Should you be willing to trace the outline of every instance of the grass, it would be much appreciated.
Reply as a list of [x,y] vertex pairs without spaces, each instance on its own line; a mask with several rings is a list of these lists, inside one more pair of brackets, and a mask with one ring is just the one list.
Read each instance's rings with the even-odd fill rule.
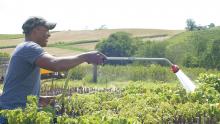
[[17,46],[15,45],[11,45],[9,46],[0,46],[0,49],[3,49],[14,48]]
[[74,41],[62,42],[58,42],[53,44],[49,44],[48,47],[53,47],[62,46],[73,45],[80,44],[91,43],[95,43],[100,41],[98,40],[83,40],[81,41]]
[[66,46],[56,46],[56,48],[58,48],[70,50],[82,52],[88,52],[90,50],[86,49],[80,48],[72,46],[68,46],[70,45]]
[[174,44],[186,41],[188,38],[189,37],[192,35],[192,32],[188,31],[184,32],[178,34],[174,36],[169,39],[168,40],[169,43],[171,44],[175,43]]
[[3,48],[5,49],[0,49],[1,52],[9,54],[9,55],[13,52],[14,48]]
[[23,39],[8,39],[4,40],[0,40],[0,46],[2,49],[5,48],[9,48],[10,46],[10,49],[13,45],[15,47],[17,45],[22,42],[23,42]]
[[76,47],[89,50],[94,50],[96,45],[96,43],[88,43],[84,44],[79,44],[73,45]]
[[207,39],[212,40],[216,39],[220,39],[220,34],[219,36],[220,28],[220,27],[216,27],[216,28],[209,29],[198,31],[188,31],[180,33],[175,35],[169,39],[167,41],[171,44],[177,44],[183,42],[185,42],[190,39],[191,36],[196,35],[205,37]]
[[0,40],[13,39],[23,38],[24,37],[23,34],[0,34]]
[[[90,41],[79,41],[73,42],[75,41],[69,42],[61,42],[53,44],[49,44],[48,47],[52,47],[64,49],[76,51],[82,52],[86,52],[94,49],[94,47],[97,42],[99,42],[99,40],[92,40]],[[93,49],[91,49],[92,47]]]

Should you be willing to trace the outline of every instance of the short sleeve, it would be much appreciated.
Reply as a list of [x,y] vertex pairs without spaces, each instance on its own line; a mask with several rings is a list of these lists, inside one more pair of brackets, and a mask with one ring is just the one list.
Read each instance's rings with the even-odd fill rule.
[[32,42],[28,43],[26,43],[21,51],[22,52],[18,55],[25,59],[28,63],[33,64],[35,64],[36,59],[44,54],[45,54],[45,52],[41,46],[36,43]]

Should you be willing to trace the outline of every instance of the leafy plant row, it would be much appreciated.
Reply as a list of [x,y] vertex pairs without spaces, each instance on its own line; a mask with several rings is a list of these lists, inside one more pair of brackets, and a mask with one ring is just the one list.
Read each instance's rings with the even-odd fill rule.
[[65,97],[63,101],[59,95],[55,106],[48,106],[39,110],[37,107],[37,99],[34,97],[30,97],[26,109],[4,110],[0,111],[1,115],[7,117],[10,124],[18,123],[26,124],[30,123],[45,124],[55,123],[64,124],[95,124],[99,123],[110,124],[125,124],[132,123],[136,124],[143,123],[176,123],[180,122],[191,123],[201,122],[208,123],[215,123],[220,122],[220,104],[219,106],[220,99],[219,86],[220,82],[217,76],[212,74],[201,74],[197,81],[197,88],[193,93],[188,93],[179,85],[172,85],[165,83],[157,83],[150,87],[141,82],[136,82],[126,87],[121,93],[107,92],[102,92],[83,94],[74,94],[70,97]]

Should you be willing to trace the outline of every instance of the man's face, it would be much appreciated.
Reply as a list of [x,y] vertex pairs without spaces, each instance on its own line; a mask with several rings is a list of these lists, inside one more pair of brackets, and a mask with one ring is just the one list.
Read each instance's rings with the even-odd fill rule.
[[49,30],[45,27],[43,26],[39,26],[37,27],[36,27],[35,31],[35,35],[36,41],[39,45],[43,47],[47,46],[48,39],[50,36]]

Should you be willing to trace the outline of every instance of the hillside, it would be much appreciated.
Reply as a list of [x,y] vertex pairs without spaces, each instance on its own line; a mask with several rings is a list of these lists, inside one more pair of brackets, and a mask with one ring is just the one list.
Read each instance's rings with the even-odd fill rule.
[[[76,42],[83,41],[100,40],[104,38],[106,38],[111,34],[115,32],[121,32],[121,31],[130,33],[134,37],[140,37],[147,40],[153,39],[151,40],[159,40],[157,39],[163,40],[167,39],[173,36],[182,32],[184,31],[182,30],[170,30],[150,29],[104,29],[102,30],[92,30],[72,31],[66,31],[52,32],[49,40],[49,44],[53,44],[61,42]],[[76,45],[75,44],[73,50],[67,49],[48,47],[44,49],[50,53],[58,56],[63,55],[70,55],[78,53],[85,51],[93,50],[96,43],[92,43],[88,44],[89,43],[85,44]],[[10,53],[12,52],[15,46],[23,41],[23,38],[12,39],[8,37],[4,38],[0,38],[0,45],[1,51],[5,52]]]
[[196,31],[189,31],[180,33],[171,38],[166,40],[167,45],[166,48],[166,57],[172,60],[176,63],[183,65],[192,67],[203,66],[210,68],[207,66],[215,65],[217,68],[217,63],[215,63],[219,60],[212,60],[215,58],[219,58],[220,54],[216,53],[214,53],[219,51],[217,47],[219,46],[218,43],[220,40],[220,28],[216,26],[216,28],[209,29]]

